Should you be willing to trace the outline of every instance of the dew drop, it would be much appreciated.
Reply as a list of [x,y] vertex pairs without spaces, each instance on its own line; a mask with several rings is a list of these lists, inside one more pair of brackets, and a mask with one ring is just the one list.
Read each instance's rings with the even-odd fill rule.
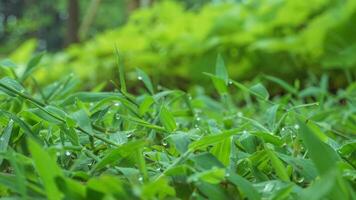
[[158,172],[162,170],[161,169],[160,167],[155,170],[158,171]]
[[304,180],[304,178],[302,176],[299,180],[298,178],[297,181],[298,183],[302,183]]
[[225,176],[225,177],[229,177],[230,175],[230,173],[226,173]]
[[248,132],[245,130],[243,130],[243,134],[247,134]]
[[141,182],[143,181],[143,177],[141,176],[137,179]]
[[167,146],[167,142],[163,141],[162,140],[162,145],[165,146]]
[[281,131],[285,131],[285,130],[284,126],[281,130]]
[[66,156],[70,156],[71,154],[71,152],[67,151],[65,153]]
[[120,107],[120,103],[118,102],[113,105],[118,107],[119,105]]
[[294,127],[297,131],[299,128],[300,128],[298,124],[295,124]]
[[137,80],[142,80],[142,77],[140,76],[136,77],[139,79]]
[[268,192],[272,190],[274,186],[273,184],[266,184],[263,190],[266,192]]
[[199,121],[202,119],[199,117],[197,117],[196,120]]
[[131,134],[127,134],[126,137],[129,138],[133,135]]

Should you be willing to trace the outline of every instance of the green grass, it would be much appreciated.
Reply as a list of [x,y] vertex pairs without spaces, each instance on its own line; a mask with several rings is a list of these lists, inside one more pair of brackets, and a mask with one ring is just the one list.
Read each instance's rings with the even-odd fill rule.
[[[157,89],[143,70],[137,70],[139,93],[130,94],[126,88],[124,68],[120,68],[118,77],[119,86],[112,92],[102,92],[99,86],[91,91],[78,91],[79,80],[70,75],[52,84],[40,87],[31,75],[41,57],[34,58],[23,73],[18,73],[14,65],[6,61],[1,63],[1,70],[5,76],[0,79],[0,129],[1,133],[0,148],[0,196],[8,199],[195,199],[355,199],[356,134],[356,84],[351,82],[349,86],[334,93],[329,93],[327,75],[323,76],[320,82],[310,79],[308,87],[302,88],[297,85],[290,85],[282,80],[271,76],[263,76],[244,84],[230,79],[222,59],[218,58],[215,74],[205,74],[211,78],[216,90],[216,95],[208,95],[202,87],[196,86],[188,92],[161,87]],[[270,95],[263,83],[268,83],[282,91],[280,95]]]

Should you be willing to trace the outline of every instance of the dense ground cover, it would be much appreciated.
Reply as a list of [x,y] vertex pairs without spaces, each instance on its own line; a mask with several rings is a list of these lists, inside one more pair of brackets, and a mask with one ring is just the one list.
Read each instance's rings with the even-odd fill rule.
[[[45,86],[39,86],[32,74],[40,60],[40,55],[31,60],[26,69],[19,73],[14,64],[7,61],[1,63],[1,70],[4,75],[0,80],[0,148],[1,154],[0,195],[10,199],[180,199],[355,199],[355,174],[356,85],[351,75],[348,79],[348,86],[330,94],[328,88],[329,78],[326,74],[319,80],[314,77],[293,85],[271,76],[261,76],[245,84],[230,79],[222,58],[218,57],[214,73],[200,74],[210,78],[217,92],[214,97],[206,94],[203,86],[196,86],[187,92],[153,85],[148,75],[140,70],[135,71],[141,88],[134,94],[127,91],[123,64],[119,68],[119,73],[112,83],[115,90],[105,93],[100,85],[90,91],[80,91],[81,85],[76,76],[68,75],[57,81]],[[285,91],[279,95],[270,96],[263,83],[271,83]]]

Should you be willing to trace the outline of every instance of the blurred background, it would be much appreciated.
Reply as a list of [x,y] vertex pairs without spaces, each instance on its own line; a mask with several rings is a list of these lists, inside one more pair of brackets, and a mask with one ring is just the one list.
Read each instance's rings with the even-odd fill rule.
[[[331,76],[330,87],[335,89],[345,85],[356,76],[356,0],[310,0],[306,1],[274,0],[112,0],[0,0],[0,62],[12,62],[19,65],[19,71],[36,53],[47,51],[41,63],[42,67],[35,74],[40,83],[52,82],[70,73],[75,73],[84,83],[83,88],[92,88],[101,83],[116,80],[118,76],[117,63],[123,64],[127,69],[129,79],[136,80],[135,68],[141,68],[150,74],[155,82],[170,87],[187,88],[193,84],[202,84],[209,79],[201,73],[214,71],[217,54],[222,54],[232,78],[241,81],[248,81],[263,74],[267,74],[279,77],[288,82],[294,84],[296,79],[303,81],[307,77],[320,77],[323,73]],[[117,47],[120,57],[119,62],[115,53]]]

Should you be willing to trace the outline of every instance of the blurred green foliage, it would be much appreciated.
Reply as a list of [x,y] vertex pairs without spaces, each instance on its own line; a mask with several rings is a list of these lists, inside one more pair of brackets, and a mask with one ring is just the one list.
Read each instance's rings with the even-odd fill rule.
[[[54,0],[50,1],[46,0],[5,0],[0,2],[0,40],[1,44],[0,49],[0,54],[5,54],[11,51],[30,38],[38,38],[38,44],[37,49],[42,50],[55,51],[64,47],[66,43],[66,28],[68,21],[68,5],[69,0]],[[108,0],[100,1],[100,5],[97,10],[94,22],[90,27],[88,31],[88,36],[93,36],[98,32],[121,25],[125,22],[127,13],[126,12],[126,1]],[[78,13],[79,19],[81,22],[86,13],[91,1],[78,1]]]
[[345,70],[351,71],[355,69],[356,59],[353,55],[356,51],[356,27],[351,24],[356,21],[356,1],[351,0],[345,1],[323,0],[297,1],[265,0],[262,1],[247,1],[231,3],[213,3],[207,4],[200,9],[187,9],[181,4],[171,1],[164,1],[157,3],[151,8],[141,9],[133,14],[126,25],[117,29],[107,31],[82,44],[74,45],[64,51],[49,56],[43,64],[48,67],[37,74],[42,80],[55,79],[62,74],[73,71],[83,79],[88,81],[89,86],[93,86],[100,82],[117,76],[116,67],[117,62],[113,49],[118,48],[121,58],[120,62],[129,68],[141,67],[150,73],[156,82],[161,81],[169,85],[184,86],[191,81],[196,82],[201,82],[201,72],[211,72],[216,55],[220,53],[228,63],[230,76],[240,79],[249,79],[260,73],[266,73],[281,77],[286,80],[292,80],[305,77],[308,71],[319,74],[326,69],[334,73],[332,82],[335,87],[344,84],[345,78],[340,79]]

